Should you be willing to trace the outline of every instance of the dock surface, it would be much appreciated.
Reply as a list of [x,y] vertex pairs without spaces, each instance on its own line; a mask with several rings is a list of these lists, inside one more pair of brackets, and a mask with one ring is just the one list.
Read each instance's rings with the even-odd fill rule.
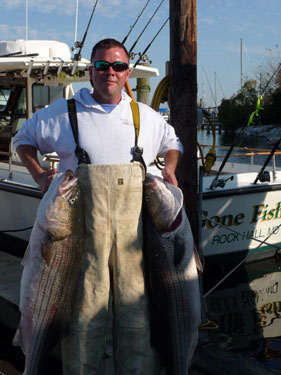
[[[247,357],[237,352],[231,351],[220,346],[219,335],[216,331],[200,331],[200,338],[198,347],[195,355],[193,364],[189,372],[190,375],[205,375],[209,374],[218,375],[268,375],[281,374],[281,371],[273,369],[255,359]],[[15,331],[18,325],[20,317],[20,313],[18,308],[20,292],[20,281],[23,269],[21,262],[21,258],[16,257],[7,253],[0,251],[0,322],[6,326],[12,331]],[[105,375],[114,375],[114,370],[112,354],[112,340],[109,336],[109,344],[106,350],[106,361],[105,359],[106,371]],[[165,371],[161,370],[161,375],[165,375]]]

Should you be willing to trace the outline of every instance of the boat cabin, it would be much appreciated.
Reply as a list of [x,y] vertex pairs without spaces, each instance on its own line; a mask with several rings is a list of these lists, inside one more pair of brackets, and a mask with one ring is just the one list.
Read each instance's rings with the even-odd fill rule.
[[[0,42],[0,160],[7,160],[11,155],[11,139],[15,134],[25,120],[31,117],[35,111],[50,104],[59,98],[63,97],[67,99],[72,97],[74,93],[72,85],[79,82],[89,82],[89,73],[88,68],[90,64],[89,60],[82,58],[77,61],[71,57],[71,53],[67,44],[55,41],[39,40],[17,40],[15,41],[4,41]],[[139,65],[132,70],[130,78],[138,78],[158,76],[159,72],[155,68]]]
[[16,41],[6,41],[0,42],[0,144],[1,158],[7,158],[9,154],[10,141],[25,120],[30,117],[37,110],[50,104],[57,99],[62,97],[69,98],[73,96],[72,82],[88,81],[88,71],[89,61],[85,59],[78,61],[74,61],[71,57],[69,47],[64,43],[53,41],[40,41],[18,40]]

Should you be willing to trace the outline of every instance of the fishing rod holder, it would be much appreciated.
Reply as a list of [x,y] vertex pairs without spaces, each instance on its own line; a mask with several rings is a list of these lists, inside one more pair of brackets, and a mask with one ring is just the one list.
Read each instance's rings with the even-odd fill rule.
[[270,182],[270,173],[268,171],[264,171],[260,173],[259,172],[257,179],[258,181],[263,182]]
[[212,182],[210,186],[210,189],[213,190],[217,188],[217,187],[224,188],[225,185],[228,180],[232,181],[234,178],[234,176],[231,176],[225,179],[218,179],[216,176]]

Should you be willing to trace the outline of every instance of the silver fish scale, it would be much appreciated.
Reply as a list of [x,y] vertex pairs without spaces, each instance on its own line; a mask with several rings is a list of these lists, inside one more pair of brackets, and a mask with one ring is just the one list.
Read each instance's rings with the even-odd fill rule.
[[[75,200],[71,206],[63,204],[63,209],[58,211],[69,225],[73,230],[68,231],[65,238],[53,242],[47,230],[49,223],[42,229],[36,220],[31,236],[29,253],[24,268],[21,286],[21,300],[20,304],[21,314],[21,319],[19,327],[20,342],[26,358],[24,375],[42,375],[46,373],[46,362],[51,350],[58,340],[69,333],[71,320],[72,306],[79,278],[82,258],[84,251],[84,230],[83,207],[78,182],[74,184],[75,192]],[[38,210],[48,210],[48,206],[42,204]],[[59,228],[59,217],[56,224]],[[55,225],[50,225],[56,231]],[[56,220],[56,217],[52,216],[52,220]]]
[[[71,250],[75,245],[73,237],[68,238],[60,241],[53,242],[53,255],[48,267],[46,263],[42,264],[41,276],[38,284],[38,288],[34,300],[33,310],[31,312],[32,319],[31,321],[32,325],[31,330],[32,334],[30,338],[31,344],[29,348],[29,352],[26,356],[27,362],[26,366],[30,374],[37,374],[41,366],[41,359],[48,350],[51,344],[54,343],[59,336],[68,333],[70,321],[69,311],[65,310],[65,306],[69,306],[74,289],[71,279],[75,273],[75,269],[77,265],[74,254]],[[69,272],[62,274],[63,269],[68,269]]]
[[194,351],[194,346],[191,341],[190,334],[191,328],[194,324],[191,296],[189,292],[193,281],[188,280],[186,273],[186,266],[184,257],[175,265],[175,256],[178,251],[184,254],[183,249],[179,249],[175,238],[167,238],[159,235],[153,227],[151,220],[145,217],[145,245],[146,271],[148,274],[149,281],[152,321],[152,342],[158,350],[163,360],[167,375],[184,375],[188,374],[189,363]]

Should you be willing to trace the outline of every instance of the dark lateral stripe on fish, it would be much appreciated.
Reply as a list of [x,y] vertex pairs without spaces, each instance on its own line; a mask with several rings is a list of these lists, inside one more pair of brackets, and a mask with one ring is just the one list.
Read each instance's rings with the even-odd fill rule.
[[[150,281],[149,283],[151,299],[152,327],[152,342],[159,352],[164,362],[167,375],[182,375],[188,373],[189,359],[195,347],[191,347],[187,333],[194,324],[195,319],[194,312],[190,303],[189,289],[196,281],[187,279],[185,273],[186,262],[174,264],[174,246],[176,245],[167,238],[160,236],[154,228],[150,218],[146,219],[145,226],[149,225],[148,230],[149,236],[145,240],[145,253],[147,265],[146,273],[148,271]],[[164,306],[164,312],[160,309]]]

